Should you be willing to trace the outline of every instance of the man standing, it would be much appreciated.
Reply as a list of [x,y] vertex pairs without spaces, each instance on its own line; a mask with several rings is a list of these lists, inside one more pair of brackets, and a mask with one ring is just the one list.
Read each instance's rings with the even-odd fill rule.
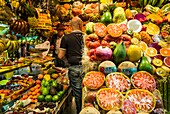
[[70,34],[64,35],[63,39],[62,37],[59,53],[58,56],[61,60],[66,55],[67,60],[70,65],[68,70],[68,74],[70,82],[70,86],[72,87],[73,91],[73,95],[75,98],[77,113],[77,114],[81,111],[82,99],[82,79],[84,75],[83,73],[81,61],[82,57],[82,49],[84,45],[83,41],[83,37],[82,28],[83,24],[82,20],[78,17],[73,17],[73,19],[71,21],[72,32]]
[[54,62],[56,67],[65,67],[65,65],[64,61],[58,58],[58,54],[59,50],[62,37],[63,37],[65,28],[63,24],[59,23],[59,25],[58,23],[56,27],[57,33],[58,34],[54,34],[50,42],[51,46],[52,51],[53,49],[53,57],[55,57],[55,58]]

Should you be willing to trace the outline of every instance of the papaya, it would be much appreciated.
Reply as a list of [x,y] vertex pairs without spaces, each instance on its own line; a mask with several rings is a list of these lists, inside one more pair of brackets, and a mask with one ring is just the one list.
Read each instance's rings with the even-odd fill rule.
[[101,22],[106,25],[110,24],[111,22],[112,24],[112,16],[110,12],[108,11],[107,11],[102,15],[101,20]]
[[116,10],[113,11],[113,22],[116,23],[120,23],[126,20],[126,15],[124,9],[122,7],[118,7],[114,9]]
[[94,23],[92,22],[88,22],[86,25],[86,34],[90,34],[94,32]]
[[119,42],[121,43],[117,44],[116,48],[114,49],[113,56],[114,62],[117,66],[118,65],[122,62],[126,60],[126,47],[124,43],[123,42]]

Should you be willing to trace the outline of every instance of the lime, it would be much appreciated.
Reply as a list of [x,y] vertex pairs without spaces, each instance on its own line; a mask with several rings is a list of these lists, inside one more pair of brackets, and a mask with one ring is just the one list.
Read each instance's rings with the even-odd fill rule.
[[46,95],[45,100],[47,102],[51,102],[52,100],[52,96],[50,95]]
[[42,95],[48,95],[49,94],[49,90],[46,88],[44,88],[42,92]]
[[52,99],[53,102],[55,102],[59,100],[59,96],[58,95],[54,95]]
[[44,101],[45,97],[43,95],[39,95],[38,98],[39,103],[40,102]]
[[64,93],[64,91],[60,91],[56,94],[60,97],[62,97],[62,96]]

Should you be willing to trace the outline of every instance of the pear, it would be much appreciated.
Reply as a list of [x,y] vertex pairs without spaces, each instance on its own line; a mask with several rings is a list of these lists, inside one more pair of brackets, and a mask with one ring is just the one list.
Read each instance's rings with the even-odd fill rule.
[[140,61],[139,65],[138,66],[138,70],[141,71],[146,71],[150,73],[151,74],[153,74],[153,67],[148,60],[147,57],[143,56]]

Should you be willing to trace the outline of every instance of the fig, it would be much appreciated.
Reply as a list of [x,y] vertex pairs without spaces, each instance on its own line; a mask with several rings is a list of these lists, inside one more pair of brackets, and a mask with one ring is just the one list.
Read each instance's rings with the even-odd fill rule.
[[96,92],[94,91],[90,92],[88,92],[85,98],[85,101],[88,103],[92,103],[93,105],[93,103],[96,99]]

